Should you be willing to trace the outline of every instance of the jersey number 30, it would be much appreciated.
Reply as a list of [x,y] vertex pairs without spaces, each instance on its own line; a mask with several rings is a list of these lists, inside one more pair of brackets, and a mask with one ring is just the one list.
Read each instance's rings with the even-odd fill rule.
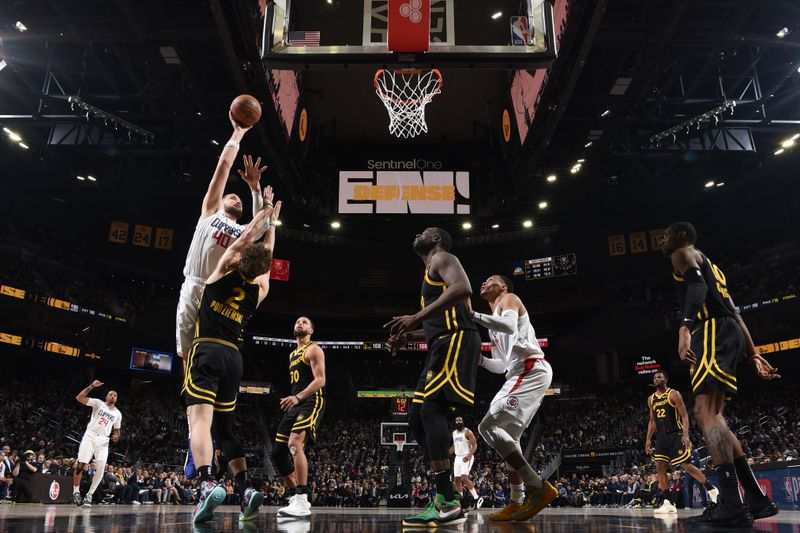
[[294,370],[290,372],[290,376],[291,384],[294,384],[298,382],[300,378],[300,374],[298,370]]

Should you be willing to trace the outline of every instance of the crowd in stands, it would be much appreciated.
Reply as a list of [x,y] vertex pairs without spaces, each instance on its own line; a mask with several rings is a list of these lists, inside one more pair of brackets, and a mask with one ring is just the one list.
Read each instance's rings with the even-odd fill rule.
[[[547,397],[535,422],[544,428],[535,446],[528,447],[532,426],[521,442],[539,472],[564,448],[623,448],[630,451],[602,476],[576,475],[557,479],[560,496],[557,505],[590,506],[647,505],[654,464],[643,454],[646,425],[645,390],[636,398],[630,393],[572,392],[568,397]],[[183,478],[181,467],[185,445],[185,418],[177,396],[168,386],[161,389],[126,390],[121,393],[119,407],[123,414],[122,441],[112,446],[104,488],[95,495],[112,503],[192,503],[195,481]],[[334,403],[327,413],[316,443],[307,448],[312,504],[319,506],[376,506],[387,499],[390,484],[392,448],[379,446],[381,413],[377,405],[365,406],[351,400],[349,404]],[[81,434],[88,419],[88,410],[72,399],[85,384],[75,379],[27,378],[10,372],[0,395],[0,443],[8,448],[7,456],[13,463],[24,450],[33,450],[42,472],[70,475]],[[769,395],[754,389],[731,403],[725,414],[733,430],[738,433],[751,463],[797,460],[800,441],[800,404],[794,383],[766,383]],[[466,424],[477,436],[479,444],[471,477],[486,506],[502,506],[507,502],[509,486],[505,468],[499,456],[484,443],[476,429],[485,404],[464,415]],[[244,394],[237,429],[246,447],[251,468],[259,474],[254,480],[265,493],[267,504],[280,505],[285,499],[285,488],[280,480],[267,480],[262,467],[263,443],[269,430],[255,415],[260,407]],[[424,506],[435,494],[435,484],[418,447],[407,446],[413,502]],[[694,431],[691,438],[704,456],[702,437]],[[88,483],[94,465],[87,465],[84,483]],[[14,479],[7,471],[4,486]],[[684,481],[679,476],[671,482],[676,486]],[[230,502],[237,497],[230,488]],[[221,478],[227,487],[231,480]]]

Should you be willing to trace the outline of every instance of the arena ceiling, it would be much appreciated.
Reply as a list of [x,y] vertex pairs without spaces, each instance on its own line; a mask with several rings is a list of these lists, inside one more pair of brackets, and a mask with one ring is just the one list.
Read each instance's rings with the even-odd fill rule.
[[[730,195],[755,203],[763,193],[781,194],[793,185],[776,177],[790,171],[798,156],[791,146],[776,156],[782,142],[800,132],[800,10],[794,1],[704,0],[572,0],[568,26],[525,144],[512,150],[500,149],[489,102],[506,100],[511,78],[506,71],[459,71],[449,74],[452,99],[442,97],[430,107],[430,134],[412,145],[427,154],[439,149],[468,161],[475,180],[474,233],[490,232],[492,223],[508,229],[530,216],[543,226],[581,223],[602,216],[635,216],[680,204],[687,208],[703,204],[712,195]],[[106,1],[78,0],[67,5],[55,0],[16,0],[0,6],[0,125],[20,135],[22,142],[4,134],[0,149],[4,161],[38,177],[58,199],[100,207],[119,202],[121,193],[132,204],[157,196],[149,205],[177,223],[192,220],[217,154],[228,133],[226,114],[232,96],[246,92],[270,99],[257,45],[257,2],[124,0]],[[392,146],[385,129],[386,115],[368,83],[354,84],[350,73],[310,70],[301,74],[301,90],[326,102],[312,146],[299,150],[289,142],[274,110],[265,108],[265,118],[248,137],[244,149],[263,154],[271,164],[269,179],[287,200],[286,221],[297,228],[329,233],[328,221],[336,217],[337,176],[341,153],[363,154],[365,146]],[[345,225],[351,238],[367,238],[403,227],[395,219],[348,218]],[[78,175],[96,175],[95,183],[75,181]],[[453,217],[446,222],[454,226],[462,219]],[[569,172],[580,161],[580,171]]]

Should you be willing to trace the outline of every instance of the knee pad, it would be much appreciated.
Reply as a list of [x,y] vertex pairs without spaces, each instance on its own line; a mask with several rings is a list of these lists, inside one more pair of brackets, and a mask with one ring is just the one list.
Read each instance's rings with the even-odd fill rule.
[[233,433],[233,413],[228,413],[216,412],[214,415],[211,428],[212,437],[217,443],[228,461],[235,459],[244,457],[243,447]]
[[276,443],[273,448],[271,456],[281,476],[286,476],[290,474],[294,471],[294,466],[289,457],[290,453],[287,443]]
[[519,444],[507,431],[497,424],[497,421],[489,417],[485,417],[479,425],[479,432],[486,442],[504,459],[516,451],[521,451]]

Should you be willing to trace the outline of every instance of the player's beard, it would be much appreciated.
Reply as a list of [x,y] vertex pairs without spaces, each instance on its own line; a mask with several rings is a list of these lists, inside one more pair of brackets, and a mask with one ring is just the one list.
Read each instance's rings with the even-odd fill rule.
[[413,246],[413,251],[419,255],[425,255],[431,251],[435,245],[432,239],[427,239],[420,237],[414,241]]
[[225,209],[226,214],[231,218],[235,220],[238,220],[243,215],[243,211],[241,209],[237,209],[237,208],[232,206]]

